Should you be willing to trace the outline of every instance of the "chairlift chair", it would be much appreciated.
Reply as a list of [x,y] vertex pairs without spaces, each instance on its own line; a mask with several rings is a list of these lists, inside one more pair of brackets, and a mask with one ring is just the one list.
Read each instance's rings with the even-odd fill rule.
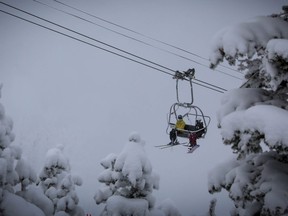
[[[184,129],[177,129],[177,137],[185,138],[189,138],[191,133],[196,133],[197,138],[204,138],[207,132],[208,127],[210,123],[211,119],[208,115],[207,117],[198,106],[193,105],[194,100],[193,96],[193,92],[192,79],[194,78],[195,70],[190,68],[188,71],[182,73],[176,70],[175,76],[172,78],[176,79],[176,90],[177,102],[173,104],[170,108],[168,115],[168,126],[166,132],[168,134],[170,133],[169,128],[170,130],[175,129],[175,125],[177,121],[178,115],[182,115],[184,120],[186,124]],[[179,94],[178,85],[179,80],[188,80],[190,84],[191,101],[187,103],[180,102],[179,98]]]

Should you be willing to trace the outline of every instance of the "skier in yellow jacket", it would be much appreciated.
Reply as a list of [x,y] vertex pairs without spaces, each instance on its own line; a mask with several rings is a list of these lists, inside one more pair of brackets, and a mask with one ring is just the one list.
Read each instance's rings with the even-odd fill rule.
[[[170,140],[172,141],[169,143],[173,145],[178,143],[175,142],[177,142],[176,140],[177,138],[177,134],[175,134],[180,132],[181,134],[181,130],[183,130],[184,129],[186,124],[184,120],[183,121],[183,117],[182,115],[178,115],[178,117],[177,121],[175,125],[175,129],[172,129],[170,132]],[[177,130],[180,129],[180,131]]]
[[178,129],[184,129],[186,124],[184,120],[183,119],[182,115],[179,115],[178,118],[177,123],[176,121],[175,128]]

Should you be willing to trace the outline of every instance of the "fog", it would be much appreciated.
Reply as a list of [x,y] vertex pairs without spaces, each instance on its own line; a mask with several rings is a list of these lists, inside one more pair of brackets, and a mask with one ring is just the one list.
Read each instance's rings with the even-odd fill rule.
[[[86,43],[108,48],[92,40],[44,22],[1,4],[1,9],[77,38],[86,42],[81,42],[0,12],[1,35],[0,72],[3,85],[1,102],[5,106],[6,112],[14,121],[15,143],[23,148],[23,157],[29,160],[38,173],[41,169],[46,151],[60,143],[65,145],[65,152],[69,157],[73,173],[80,175],[83,180],[83,185],[77,189],[81,204],[86,213],[97,215],[104,206],[96,206],[93,196],[100,184],[96,179],[102,169],[99,162],[110,153],[119,153],[128,139],[129,133],[137,130],[146,142],[146,150],[154,171],[160,175],[160,189],[154,193],[158,203],[167,198],[171,198],[183,215],[202,215],[208,210],[209,202],[214,197],[218,198],[216,210],[219,215],[228,215],[231,204],[225,193],[210,195],[207,188],[207,175],[217,164],[232,156],[232,151],[222,144],[216,120],[216,112],[223,94],[194,84],[194,104],[200,107],[205,115],[209,115],[212,119],[205,139],[199,140],[200,147],[192,154],[186,154],[186,148],[181,146],[160,150],[153,146],[168,143],[170,139],[166,133],[167,123],[167,114],[171,105],[176,101],[175,80],[169,75],[94,47]],[[61,1],[77,8],[143,34],[142,36],[125,30],[69,8],[54,1],[40,0],[45,4],[77,15],[94,22],[93,24],[34,1],[25,0],[21,1],[9,0],[9,4],[66,27],[174,70],[183,71],[194,67],[196,71],[196,78],[228,90],[239,87],[242,82],[242,74],[220,66],[217,71],[210,70],[207,59],[209,55],[209,43],[215,33],[220,29],[233,24],[247,20],[259,15],[266,15],[279,12],[286,1],[261,0],[247,1],[210,0],[199,1],[177,0],[139,1],[125,0],[119,1],[105,0]],[[189,54],[147,38],[146,36],[180,47],[202,57]],[[150,44],[149,46],[112,32],[111,29]],[[180,91],[182,98],[190,99],[190,91],[184,89]],[[105,26],[111,30],[99,27],[95,23]],[[228,76],[226,72],[239,78]],[[185,56],[188,60],[176,55]]]

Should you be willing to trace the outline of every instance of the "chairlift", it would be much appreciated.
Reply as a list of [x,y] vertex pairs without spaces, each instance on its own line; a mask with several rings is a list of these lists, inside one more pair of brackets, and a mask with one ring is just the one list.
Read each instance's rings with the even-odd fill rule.
[[[168,135],[172,129],[176,130],[177,137],[185,138],[189,138],[192,133],[196,134],[197,139],[204,138],[207,132],[208,127],[210,123],[211,119],[208,115],[207,117],[198,106],[193,105],[194,101],[193,94],[193,86],[192,80],[195,74],[195,69],[190,69],[184,72],[176,71],[173,78],[176,79],[176,92],[177,102],[173,104],[170,108],[168,116],[168,126],[166,132]],[[189,81],[190,86],[191,102],[181,102],[179,98],[179,81]],[[180,116],[181,114],[186,124],[184,129],[176,129],[175,127],[179,114]]]

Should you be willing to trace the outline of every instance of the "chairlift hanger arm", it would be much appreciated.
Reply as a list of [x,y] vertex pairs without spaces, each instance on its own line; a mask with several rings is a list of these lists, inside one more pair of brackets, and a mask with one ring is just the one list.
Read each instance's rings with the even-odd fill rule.
[[192,69],[187,69],[189,70],[183,72],[177,71],[175,71],[175,76],[174,74],[173,79],[176,79],[176,94],[178,103],[182,103],[181,102],[179,98],[179,94],[178,85],[179,80],[185,80],[189,81],[190,86],[191,102],[185,104],[190,105],[192,105],[194,101],[193,92],[192,79],[196,78],[195,77],[195,70],[193,67]]
[[187,79],[191,80],[195,78],[195,69],[193,68],[191,69],[189,69],[186,71],[181,72],[177,70],[176,72],[175,70],[175,73],[173,77],[173,79],[177,79],[177,80],[179,79],[184,80],[188,80],[185,78],[189,78]]

